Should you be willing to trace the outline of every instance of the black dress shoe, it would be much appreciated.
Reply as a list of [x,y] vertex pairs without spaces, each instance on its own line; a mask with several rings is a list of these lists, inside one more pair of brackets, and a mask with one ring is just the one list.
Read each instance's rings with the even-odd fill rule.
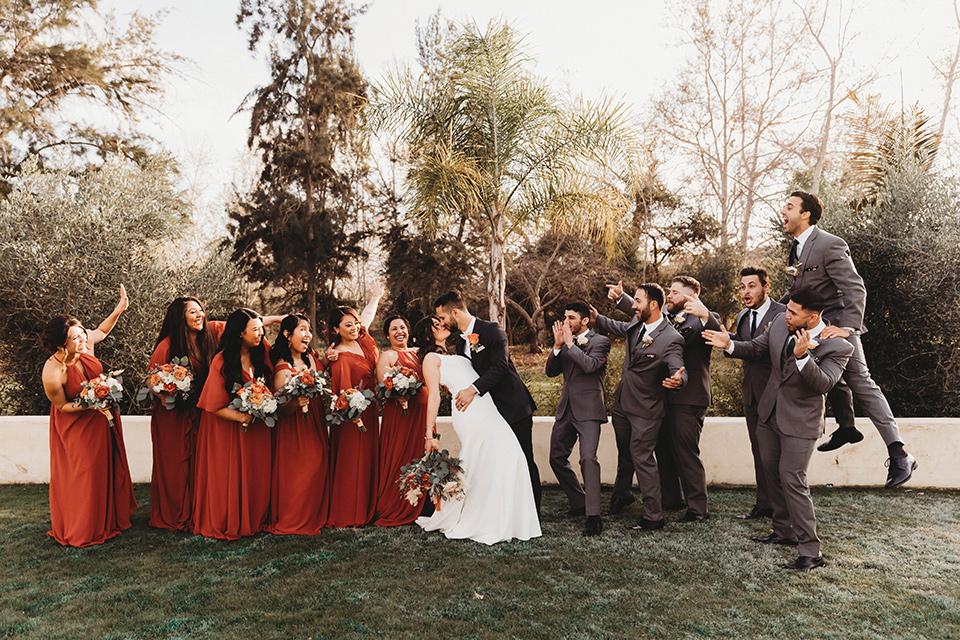
[[864,437],[862,433],[854,427],[840,427],[830,435],[830,439],[826,442],[818,446],[817,450],[823,452],[828,452],[838,449],[848,443],[853,444],[862,441]]
[[678,522],[685,523],[694,523],[701,522],[710,518],[709,513],[699,514],[693,512],[688,510],[684,516]]
[[814,557],[801,555],[793,562],[783,566],[783,568],[800,571],[807,571],[819,567],[824,566],[826,563],[821,555]]
[[772,517],[772,508],[759,508],[758,506],[754,506],[748,514],[743,514],[735,516],[739,519],[759,519]]
[[630,527],[631,530],[640,531],[650,531],[664,528],[664,521],[662,518],[658,520],[651,520],[644,518],[637,524]]
[[588,537],[598,536],[602,533],[603,525],[602,520],[600,516],[588,516],[587,518],[585,527],[581,536]]
[[678,502],[676,503],[664,503],[662,506],[662,510],[667,511],[678,511],[683,510],[687,505],[683,502]]
[[905,483],[912,477],[912,473],[918,466],[914,457],[909,452],[906,456],[898,457],[890,457],[887,462],[889,468],[885,488],[895,488],[899,487]]
[[573,508],[559,512],[559,515],[566,516],[585,516],[585,506],[577,509]]
[[782,537],[775,533],[772,533],[765,537],[752,537],[752,541],[763,544],[774,544],[786,546],[798,546],[798,542],[796,540]]
[[607,516],[620,514],[625,508],[636,501],[636,498],[632,495],[628,495],[624,497],[611,499],[610,507],[605,511],[600,514],[603,516]]

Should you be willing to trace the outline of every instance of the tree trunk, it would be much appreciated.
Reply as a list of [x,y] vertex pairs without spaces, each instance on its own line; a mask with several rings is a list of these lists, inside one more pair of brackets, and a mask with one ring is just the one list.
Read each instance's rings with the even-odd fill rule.
[[490,263],[490,270],[487,288],[490,320],[498,322],[502,328],[506,326],[505,288],[505,246],[503,213],[497,210],[492,219],[492,233]]
[[317,329],[317,274],[315,269],[311,268],[308,273],[307,286],[307,315],[313,334],[313,339],[310,344],[315,348],[318,344],[319,332]]

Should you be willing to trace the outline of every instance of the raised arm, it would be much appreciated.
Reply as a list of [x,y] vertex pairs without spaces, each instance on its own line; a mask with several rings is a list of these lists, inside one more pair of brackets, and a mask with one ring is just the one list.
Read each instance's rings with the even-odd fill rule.
[[115,326],[120,316],[129,306],[129,300],[124,285],[120,284],[120,296],[117,305],[110,315],[100,323],[96,329],[88,330],[88,345],[93,352],[93,345],[103,340],[112,330]]
[[384,290],[379,279],[374,279],[371,283],[371,296],[367,304],[361,312],[360,322],[363,326],[369,328],[376,315],[379,303],[384,293]]

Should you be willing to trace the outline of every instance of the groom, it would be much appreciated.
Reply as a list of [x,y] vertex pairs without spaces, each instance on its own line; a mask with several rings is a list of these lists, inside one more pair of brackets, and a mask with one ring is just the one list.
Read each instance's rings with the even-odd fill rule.
[[458,409],[462,411],[471,403],[477,394],[483,395],[489,392],[499,412],[508,423],[516,436],[527,462],[538,515],[540,511],[541,491],[539,472],[533,457],[532,433],[533,413],[536,408],[535,402],[521,380],[510,358],[506,334],[497,323],[476,318],[468,312],[461,294],[457,289],[443,295],[435,301],[436,314],[456,336],[456,353],[470,359],[473,367],[480,377],[469,387],[458,392],[454,400]]

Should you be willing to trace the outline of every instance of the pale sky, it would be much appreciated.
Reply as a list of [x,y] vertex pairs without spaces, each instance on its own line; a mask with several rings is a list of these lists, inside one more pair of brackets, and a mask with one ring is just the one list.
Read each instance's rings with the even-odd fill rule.
[[[537,73],[590,99],[606,95],[625,100],[637,113],[644,110],[659,87],[673,76],[685,52],[671,23],[670,0],[596,0],[592,3],[568,0],[373,0],[356,23],[356,56],[368,78],[375,81],[397,62],[415,64],[417,20],[424,24],[439,7],[444,17],[483,24],[500,17],[526,35],[530,53],[537,59]],[[236,175],[245,146],[248,118],[244,113],[233,115],[246,93],[267,81],[267,64],[247,51],[245,35],[235,26],[237,0],[101,0],[101,9],[114,9],[121,20],[134,9],[147,13],[166,7],[169,12],[156,35],[160,46],[193,60],[184,77],[171,79],[162,113],[147,129],[188,167],[201,165],[197,178],[206,206],[213,204]],[[858,7],[855,31],[860,33],[853,56],[858,66],[869,67],[882,60],[883,77],[873,90],[892,103],[901,99],[901,79],[905,103],[920,102],[930,116],[939,117],[943,99],[929,63],[956,48],[958,33],[951,0],[876,0]]]

